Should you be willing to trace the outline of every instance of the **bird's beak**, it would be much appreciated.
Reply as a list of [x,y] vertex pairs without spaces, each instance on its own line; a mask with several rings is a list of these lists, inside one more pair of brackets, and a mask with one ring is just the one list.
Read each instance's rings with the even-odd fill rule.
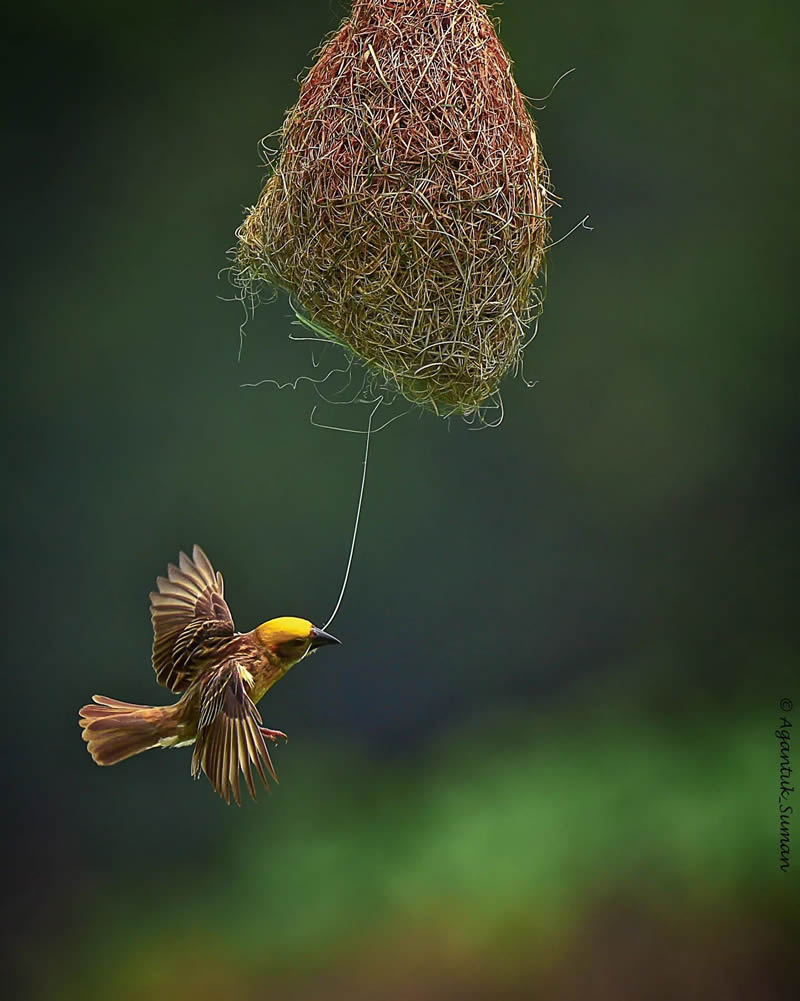
[[335,644],[340,645],[341,641],[332,635],[316,627],[312,627],[311,632],[311,640],[310,649],[315,649],[321,646]]

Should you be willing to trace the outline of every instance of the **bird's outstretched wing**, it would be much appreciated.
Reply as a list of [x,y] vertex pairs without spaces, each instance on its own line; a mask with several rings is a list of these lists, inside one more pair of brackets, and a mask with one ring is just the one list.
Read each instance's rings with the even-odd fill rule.
[[181,551],[178,566],[168,565],[167,577],[157,577],[158,592],[150,593],[151,613],[154,632],[152,659],[158,682],[178,695],[186,690],[194,678],[200,661],[199,655],[211,640],[234,636],[233,618],[223,596],[224,588],[222,575],[216,572],[202,549],[195,545],[191,559]]
[[261,716],[248,693],[249,677],[245,669],[234,660],[229,659],[210,672],[202,682],[200,717],[192,761],[192,775],[198,779],[203,771],[219,795],[229,804],[232,794],[237,804],[241,805],[239,771],[243,773],[251,796],[256,799],[252,765],[264,784],[268,788],[264,764],[277,783],[277,778],[260,728]]

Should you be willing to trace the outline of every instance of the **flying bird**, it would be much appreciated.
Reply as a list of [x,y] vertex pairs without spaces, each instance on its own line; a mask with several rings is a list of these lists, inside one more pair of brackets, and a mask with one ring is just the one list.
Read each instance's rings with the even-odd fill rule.
[[217,792],[230,804],[231,795],[240,804],[240,771],[255,799],[254,770],[268,788],[266,770],[278,781],[266,744],[287,738],[282,732],[265,728],[255,703],[296,664],[322,646],[341,642],[304,618],[282,617],[271,619],[246,634],[237,632],[224,595],[223,580],[199,545],[194,547],[191,559],[181,551],[178,566],[168,565],[167,577],[157,577],[157,591],[149,594],[154,635],[152,657],[157,682],[182,697],[172,705],[155,707],[128,703],[98,695],[79,711],[79,721],[92,758],[99,766],[112,765],[153,747],[168,748],[194,744],[191,772],[197,779],[204,772]]

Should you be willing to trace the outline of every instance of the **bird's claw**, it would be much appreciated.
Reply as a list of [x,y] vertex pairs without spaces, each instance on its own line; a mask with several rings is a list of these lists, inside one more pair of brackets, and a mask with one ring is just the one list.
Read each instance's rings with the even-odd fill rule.
[[280,731],[268,729],[263,727],[259,727],[259,730],[263,738],[277,744],[280,738],[288,742],[288,736],[284,733]]

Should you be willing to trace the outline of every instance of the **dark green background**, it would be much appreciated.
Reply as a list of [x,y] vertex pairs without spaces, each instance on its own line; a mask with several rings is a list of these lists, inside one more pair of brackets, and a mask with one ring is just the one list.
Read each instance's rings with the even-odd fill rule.
[[[19,997],[153,999],[743,998],[788,996],[790,940],[798,928],[797,869],[778,871],[778,700],[798,697],[796,624],[797,342],[794,262],[796,9],[785,3],[509,2],[497,11],[525,93],[543,95],[564,70],[576,66],[536,119],[557,192],[556,238],[589,213],[593,233],[579,231],[552,251],[546,311],[526,363],[536,389],[508,383],[504,426],[482,433],[411,415],[376,437],[352,582],[334,629],[345,644],[300,666],[263,704],[265,722],[292,735],[275,754],[281,787],[238,811],[189,778],[189,752],[152,753],[108,771],[93,767],[75,725],[77,709],[95,691],[137,702],[164,699],[150,672],[147,591],[177,551],[199,541],[226,575],[229,599],[241,629],[282,613],[324,620],[338,592],[351,530],[363,439],[311,427],[312,393],[238,388],[246,382],[312,373],[308,344],[292,344],[288,303],[265,304],[254,316],[238,363],[240,310],[217,273],[262,179],[256,141],[279,126],[310,52],[346,11],[336,3],[84,2],[19,4],[10,15],[6,54],[5,365],[9,452],[4,755],[5,967]],[[364,426],[363,410],[321,410],[318,418]]]

